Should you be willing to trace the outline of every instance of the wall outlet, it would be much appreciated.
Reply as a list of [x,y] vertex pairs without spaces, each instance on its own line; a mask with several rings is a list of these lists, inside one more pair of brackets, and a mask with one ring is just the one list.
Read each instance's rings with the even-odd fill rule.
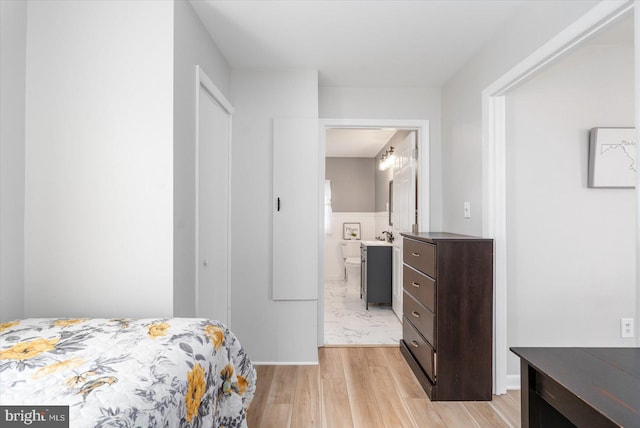
[[465,202],[464,203],[464,218],[470,218],[471,216],[470,203],[471,202],[467,201]]
[[634,336],[634,322],[633,318],[621,318],[620,321],[620,329],[621,329],[620,333],[622,338],[633,338]]

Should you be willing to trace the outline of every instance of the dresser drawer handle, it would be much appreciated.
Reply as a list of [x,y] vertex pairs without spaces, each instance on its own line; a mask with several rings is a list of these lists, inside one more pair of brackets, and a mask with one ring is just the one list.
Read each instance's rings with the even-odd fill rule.
[[413,252],[412,251],[412,256],[419,257],[420,255],[419,253]]
[[411,285],[417,288],[421,287],[420,286],[420,284],[416,282],[412,282]]
[[420,314],[418,312],[414,311],[412,311],[412,316],[416,318],[420,318]]
[[414,348],[419,348],[419,344],[414,340],[413,341],[412,339],[411,344]]

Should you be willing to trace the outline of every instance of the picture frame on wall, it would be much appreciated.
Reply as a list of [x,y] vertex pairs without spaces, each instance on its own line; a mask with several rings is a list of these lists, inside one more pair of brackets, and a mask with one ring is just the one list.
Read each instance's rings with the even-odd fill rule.
[[361,240],[361,227],[360,223],[343,223],[343,240]]
[[589,149],[588,188],[634,188],[636,184],[637,159],[636,136],[635,128],[592,128],[590,132]]

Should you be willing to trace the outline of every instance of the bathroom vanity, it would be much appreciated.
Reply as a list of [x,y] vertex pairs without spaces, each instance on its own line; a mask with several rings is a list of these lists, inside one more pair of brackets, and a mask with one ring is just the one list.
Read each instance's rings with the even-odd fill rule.
[[388,304],[392,304],[392,244],[385,241],[362,241],[361,246],[361,282],[360,297],[364,300],[367,311],[369,303]]

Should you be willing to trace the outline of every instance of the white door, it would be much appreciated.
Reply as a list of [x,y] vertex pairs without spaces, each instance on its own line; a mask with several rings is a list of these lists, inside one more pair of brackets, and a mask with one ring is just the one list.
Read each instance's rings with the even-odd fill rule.
[[196,288],[196,316],[219,320],[228,325],[229,319],[229,167],[230,116],[212,96],[213,95],[200,83],[198,97],[198,116],[196,152],[197,159],[196,230],[197,269]]
[[402,301],[403,297],[402,274],[402,241],[401,232],[411,232],[417,221],[417,164],[416,131],[409,134],[401,143],[394,147],[395,157],[393,176],[393,225],[392,230],[395,238],[393,252],[393,270],[394,274],[392,279],[393,297],[393,309],[398,317],[402,318]]

